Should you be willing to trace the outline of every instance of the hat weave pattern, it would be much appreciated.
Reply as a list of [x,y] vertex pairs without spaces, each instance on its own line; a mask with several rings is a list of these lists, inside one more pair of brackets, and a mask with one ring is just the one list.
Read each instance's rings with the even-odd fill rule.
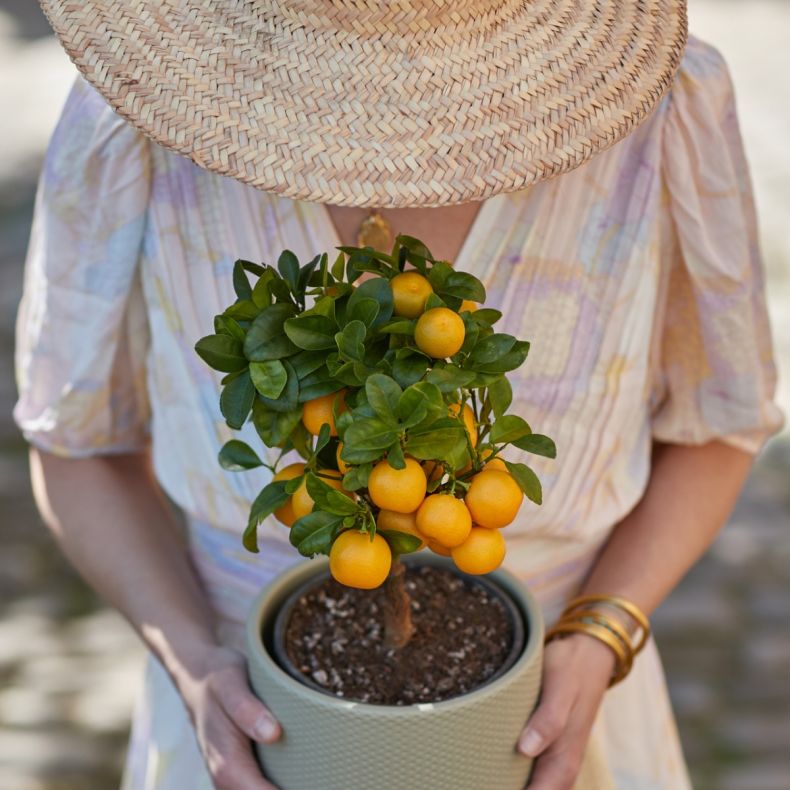
[[479,200],[567,172],[625,136],[645,119],[668,89],[687,40],[685,0],[396,0],[387,3],[370,0],[42,0],[41,5],[73,62],[119,114],[158,143],[187,156],[202,167],[289,198],[343,205],[383,207],[436,206]]

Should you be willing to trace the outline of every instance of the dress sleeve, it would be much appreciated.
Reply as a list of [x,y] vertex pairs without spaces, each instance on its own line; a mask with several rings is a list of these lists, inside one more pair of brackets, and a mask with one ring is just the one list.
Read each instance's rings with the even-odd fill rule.
[[682,444],[701,444],[716,438],[750,453],[757,453],[767,438],[781,428],[784,419],[774,400],[776,375],[765,295],[764,277],[750,177],[738,124],[732,84],[726,64],[714,48],[693,40],[669,95],[664,131],[662,161],[665,195],[661,245],[666,287],[665,311],[659,338],[659,361],[653,396],[652,429],[658,441]]
[[46,154],[35,203],[32,232],[26,262],[23,295],[17,320],[16,372],[19,395],[13,418],[29,442],[56,454],[75,457],[140,449],[147,443],[149,418],[145,366],[148,344],[148,329],[139,273],[139,266],[150,179],[149,147],[146,139],[114,114],[97,92],[79,77],[70,93]]

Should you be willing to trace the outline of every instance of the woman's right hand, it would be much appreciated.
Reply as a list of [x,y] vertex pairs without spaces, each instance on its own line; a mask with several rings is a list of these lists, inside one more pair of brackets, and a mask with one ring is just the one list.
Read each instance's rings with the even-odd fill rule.
[[205,762],[217,790],[276,790],[275,786],[264,778],[253,754],[250,741],[269,743],[276,741],[281,736],[281,729],[269,711],[252,692],[247,681],[245,658],[233,649],[218,646],[208,649],[195,666],[199,668],[179,679],[179,688],[190,715]]

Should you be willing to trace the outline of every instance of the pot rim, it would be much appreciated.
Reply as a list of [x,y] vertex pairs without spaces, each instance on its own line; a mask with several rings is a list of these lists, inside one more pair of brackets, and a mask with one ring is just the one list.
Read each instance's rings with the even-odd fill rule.
[[[469,692],[441,701],[398,706],[368,703],[346,699],[323,691],[317,691],[294,678],[278,664],[264,644],[262,636],[262,610],[266,601],[276,592],[280,593],[279,609],[296,586],[328,570],[328,558],[300,561],[273,579],[254,600],[245,626],[248,660],[263,663],[270,674],[276,676],[278,683],[297,695],[310,697],[314,704],[355,710],[359,715],[413,716],[421,713],[447,711],[473,704],[480,698],[494,694],[509,683],[512,676],[534,661],[541,651],[544,631],[542,613],[536,600],[526,587],[510,572],[501,568],[486,575],[510,597],[524,619],[526,634],[525,644],[522,653],[504,673]],[[456,567],[443,558],[430,556],[424,559],[441,567]]]

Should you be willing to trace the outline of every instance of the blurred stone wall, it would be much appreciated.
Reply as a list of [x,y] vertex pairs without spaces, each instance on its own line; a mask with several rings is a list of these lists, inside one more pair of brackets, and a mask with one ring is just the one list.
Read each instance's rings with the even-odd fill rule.
[[[27,479],[26,450],[9,417],[15,396],[12,359],[13,331],[36,178],[41,156],[74,73],[32,0],[0,0],[0,335],[0,788],[11,790],[103,790],[117,786],[142,653],[127,624],[95,598],[57,553],[35,514]],[[731,520],[712,549],[653,618],[687,755],[698,790],[790,790],[790,443],[786,434],[772,442],[759,461]],[[790,235],[786,230],[790,199],[790,46],[790,3],[779,0],[690,0],[692,31],[721,48],[731,67],[760,210],[773,325],[782,372],[780,402],[790,415]]]

